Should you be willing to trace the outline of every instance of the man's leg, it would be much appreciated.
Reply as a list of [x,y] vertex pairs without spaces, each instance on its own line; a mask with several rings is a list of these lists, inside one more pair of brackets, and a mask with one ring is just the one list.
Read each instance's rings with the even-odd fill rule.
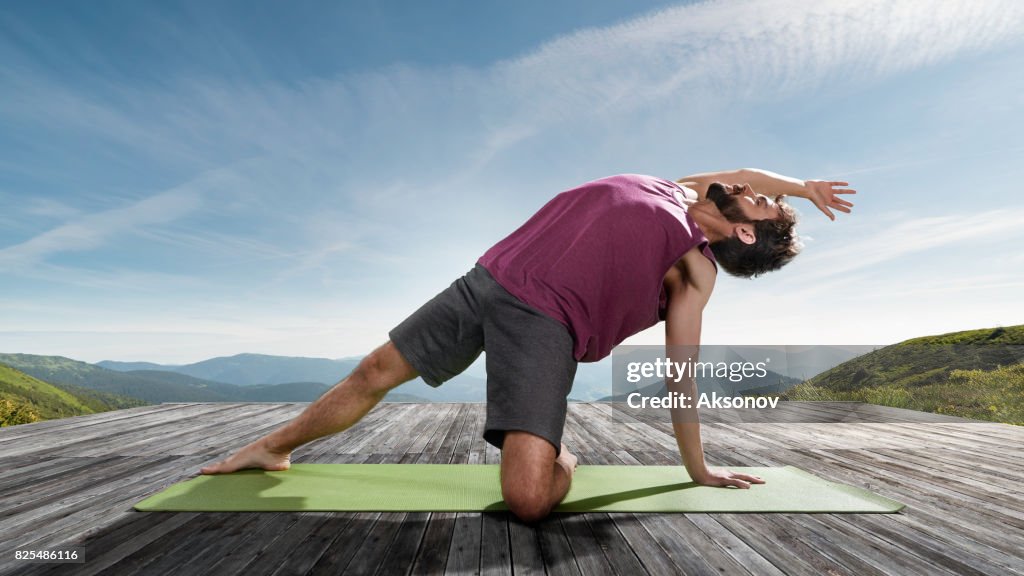
[[417,376],[417,372],[399,352],[390,340],[364,358],[353,372],[314,402],[296,418],[284,426],[246,446],[222,462],[202,468],[202,474],[226,473],[245,468],[261,468],[267,470],[284,470],[289,468],[291,452],[298,447],[318,438],[345,430],[358,421],[393,388]]
[[556,458],[556,451],[550,442],[539,436],[523,431],[514,430],[506,432],[502,448],[501,481],[503,498],[510,511],[523,521],[530,523],[543,519],[565,496],[569,489],[577,460],[562,444],[561,453]]

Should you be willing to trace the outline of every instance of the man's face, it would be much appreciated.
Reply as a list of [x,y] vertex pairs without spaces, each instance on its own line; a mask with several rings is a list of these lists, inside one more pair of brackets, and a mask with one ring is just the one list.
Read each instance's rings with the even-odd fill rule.
[[728,186],[717,182],[710,185],[707,192],[707,198],[713,201],[721,212],[730,222],[739,223],[771,219],[778,219],[782,216],[779,206],[773,199],[761,194],[756,194],[748,184]]

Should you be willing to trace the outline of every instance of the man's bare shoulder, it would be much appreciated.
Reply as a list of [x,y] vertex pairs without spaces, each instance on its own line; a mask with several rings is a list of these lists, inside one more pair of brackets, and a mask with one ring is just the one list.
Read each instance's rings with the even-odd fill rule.
[[666,274],[664,278],[664,284],[669,295],[684,293],[695,293],[702,297],[704,303],[708,300],[714,288],[717,272],[715,265],[704,255],[700,247],[694,247],[685,253]]

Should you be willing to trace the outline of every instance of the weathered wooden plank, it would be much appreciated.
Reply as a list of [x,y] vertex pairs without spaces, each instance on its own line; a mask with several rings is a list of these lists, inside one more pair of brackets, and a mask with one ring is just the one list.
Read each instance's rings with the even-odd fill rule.
[[[285,525],[286,520],[298,516],[275,513],[225,513],[200,515],[221,518],[208,524],[190,523],[191,533],[187,535],[181,547],[171,555],[162,569],[162,574],[203,574],[232,573],[226,571],[232,566],[239,568],[250,563],[257,553],[257,545],[261,546],[267,543],[269,537]],[[314,535],[332,539],[346,524],[348,517],[328,516]],[[314,562],[326,544],[321,539],[311,558],[303,556],[298,558],[299,562]],[[283,560],[264,554],[265,562],[260,564],[261,568],[269,569]],[[145,573],[155,570],[157,566],[149,566]]]
[[690,514],[685,517],[694,527],[702,532],[717,546],[752,574],[759,575],[783,575],[782,571],[767,560],[745,542],[727,529],[718,522],[716,515],[706,514]]
[[458,513],[456,516],[445,569],[445,574],[479,574],[481,565],[482,527],[482,519],[480,513]]
[[1022,476],[1005,465],[1004,461],[995,463],[989,459],[974,453],[957,452],[941,449],[906,450],[898,452],[884,449],[873,451],[892,456],[900,453],[909,462],[920,463],[929,462],[935,465],[945,466],[962,474],[967,474],[977,478],[986,478],[994,482],[999,482],[998,490],[1024,495],[1024,488],[1017,484]]
[[[614,519],[620,515],[597,513],[581,515],[590,529],[599,548],[603,553],[613,573],[624,575],[649,574],[643,563],[618,528]],[[570,543],[575,547],[576,538],[570,533]]]
[[390,576],[394,574],[405,574],[410,572],[416,556],[419,551],[421,542],[424,536],[429,519],[429,513],[410,513],[405,516],[393,541],[384,558],[378,562],[378,567],[375,573],[384,576]]
[[[137,549],[117,563],[117,569],[130,573],[141,573],[154,575],[173,574],[180,574],[179,567],[196,556],[206,547],[212,544],[212,540],[223,533],[223,523],[229,520],[223,515],[203,513],[188,521],[172,532]],[[266,561],[275,561],[274,555],[266,555]],[[300,515],[295,515],[296,521]],[[265,541],[264,544],[273,544]]]
[[542,576],[546,574],[545,561],[542,555],[538,532],[534,527],[524,524],[517,519],[510,517],[509,526],[510,548],[512,561],[514,568],[513,573],[519,575]]
[[[174,411],[162,411],[152,417],[144,417],[137,419],[116,420],[117,426],[110,427],[97,425],[69,434],[45,434],[6,443],[3,447],[0,455],[5,457],[25,454],[50,455],[69,447],[80,446],[89,446],[89,442],[104,442],[115,436],[121,436],[133,434],[143,434],[147,430],[165,425],[180,419]],[[201,414],[209,414],[230,411],[235,407],[200,406]]]
[[[179,415],[182,407],[178,405],[160,404],[91,414],[6,427],[0,427],[0,456],[4,456],[3,447],[9,443],[35,436],[51,436],[63,431],[73,430],[77,432],[87,430],[92,426],[99,426],[121,420],[150,418],[157,415],[161,412],[172,412]],[[203,404],[196,404],[193,409],[200,411],[216,410],[218,408]]]
[[481,551],[481,558],[480,569],[483,574],[492,575],[503,575],[510,576],[514,573],[511,558],[509,530],[509,514],[502,512],[484,512],[482,516]]
[[[587,521],[588,514],[560,514],[555,517],[560,521],[572,554],[581,573],[588,576],[593,575],[611,576],[616,573],[613,565],[605,555],[601,545]],[[636,563],[639,570],[631,574],[644,573],[643,569]]]
[[974,452],[982,451],[992,456],[1005,455],[1024,456],[1024,448],[1019,441],[1015,442],[1002,438],[992,438],[987,436],[966,434],[961,430],[948,424],[932,424],[928,425],[899,423],[895,423],[880,427],[875,427],[875,431],[894,436],[906,437],[913,440],[913,447],[919,448],[930,447],[934,448],[961,449]]
[[920,484],[929,483],[928,492],[933,495],[947,497],[956,500],[963,500],[975,509],[985,511],[1003,522],[1016,527],[1024,527],[1024,501],[1011,498],[1005,498],[1002,494],[984,491],[958,478],[947,475],[939,476],[941,482],[937,481],[936,475],[922,470],[914,466],[909,466],[898,460],[883,457],[867,451],[855,450],[829,451],[831,455],[862,463],[865,467],[888,474],[895,481],[910,481]]
[[82,496],[93,497],[103,493],[110,492],[117,483],[138,473],[140,465],[157,466],[170,466],[178,463],[175,457],[165,457],[147,462],[121,457],[102,467],[91,467],[73,477],[61,477],[36,485],[27,484],[12,489],[0,499],[0,518],[5,518],[5,526],[18,526],[19,522],[31,522],[46,514],[60,510],[66,517],[76,503],[88,500]]
[[434,575],[443,573],[448,560],[448,554],[452,539],[455,523],[455,513],[431,513],[421,543],[420,550],[415,559],[410,574],[419,575]]
[[[656,526],[654,535],[645,519],[653,515],[625,514],[609,514],[614,519],[616,528],[622,535],[639,560],[650,574],[680,574],[705,573],[711,568],[705,563],[687,559],[685,550],[681,550],[667,539],[660,526]],[[622,464],[635,465],[643,465],[631,452],[620,451],[615,453]],[[666,550],[664,545],[667,541],[672,550]],[[689,565],[689,569],[683,565]],[[606,462],[612,464],[617,462]]]
[[4,534],[18,534],[18,546],[45,546],[51,544],[58,545],[81,536],[89,531],[92,527],[109,519],[118,519],[128,513],[129,506],[149,493],[155,485],[171,484],[176,481],[173,470],[182,464],[174,459],[159,459],[140,463],[138,470],[126,474],[123,469],[112,482],[109,477],[93,485],[88,485],[55,501],[51,498],[44,498],[46,504],[32,508],[4,521]]
[[29,490],[33,487],[44,490],[44,484],[57,485],[65,482],[66,478],[76,476],[84,470],[97,466],[104,466],[113,462],[120,461],[122,457],[115,455],[106,455],[101,457],[87,458],[65,457],[32,457],[32,463],[19,463],[15,461],[4,459],[4,466],[11,466],[0,474],[0,497],[0,510],[2,510],[2,499],[15,495],[19,490]]
[[[297,531],[290,543],[291,550],[284,549],[280,552],[286,555],[267,565],[266,568],[273,568],[272,574],[304,574],[312,570],[323,554],[349,526],[353,520],[352,515],[332,513],[326,514],[322,522],[314,525],[304,533]],[[183,565],[178,574],[191,574],[187,565]]]
[[868,450],[867,452],[880,461],[895,462],[916,468],[922,472],[934,477],[948,475],[973,488],[986,493],[1004,497],[1008,494],[1024,495],[1024,490],[1011,481],[1013,477],[1011,473],[986,470],[976,462],[977,455],[948,451],[944,454],[956,454],[958,458],[947,460],[930,456],[918,455],[912,450]]
[[[168,541],[168,535],[177,531],[184,525],[194,520],[199,514],[190,513],[183,514],[164,515],[155,522],[145,524],[144,531],[136,532],[132,538],[114,549],[100,550],[91,547],[86,550],[86,562],[82,564],[40,564],[33,567],[40,569],[40,573],[50,574],[59,573],[72,573],[85,576],[110,573],[113,565],[121,573],[132,573],[130,567],[134,563],[133,554],[157,542]],[[23,563],[12,573],[23,574],[28,573]],[[0,563],[0,570],[5,572],[5,567]]]
[[570,547],[565,533],[555,514],[529,527],[537,533],[541,555],[546,573],[555,576],[580,576],[581,572]]
[[344,570],[354,574],[372,574],[383,561],[393,541],[398,534],[400,526],[406,517],[406,513],[389,512],[381,514],[366,533],[366,537],[358,544],[358,550]]
[[[329,545],[307,574],[320,575],[333,575],[342,573],[357,555],[370,530],[381,515],[380,513],[358,513],[349,515],[351,519],[344,529]],[[241,572],[243,570],[234,570],[229,572],[223,572],[232,574]]]
[[[961,524],[966,533],[978,537],[992,531],[989,520],[965,522],[967,511],[954,505],[948,513],[937,511],[927,500],[929,495],[915,486],[903,487],[896,484],[887,484],[886,489],[889,495],[908,504],[909,508],[896,515],[855,515],[856,523],[870,528],[873,533],[884,534],[889,542],[901,543],[908,552],[919,556],[947,571],[958,573],[1005,573],[1008,566],[1013,566],[1014,561],[1003,556],[1003,566],[989,562],[989,558],[998,551],[982,547],[970,540],[956,536]],[[827,479],[835,479],[879,492],[879,487],[863,483],[863,470],[845,468],[842,461],[816,454],[789,453],[785,455],[785,462],[800,466]],[[774,453],[753,455],[752,463],[758,465],[778,465],[782,463]],[[997,540],[1006,536],[1002,530],[995,530],[994,535]],[[954,524],[948,521],[952,517],[958,518]],[[906,524],[914,525],[908,531]]]

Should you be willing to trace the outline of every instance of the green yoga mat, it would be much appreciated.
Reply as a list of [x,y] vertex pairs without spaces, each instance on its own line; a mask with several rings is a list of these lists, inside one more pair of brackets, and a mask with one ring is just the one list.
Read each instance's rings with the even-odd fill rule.
[[[289,471],[277,472],[247,470],[225,475],[200,476],[174,485],[134,505],[138,511],[439,511],[455,512],[507,510],[500,493],[499,465],[387,464],[293,464]],[[899,511],[905,505],[859,488],[832,483],[794,467],[730,468],[763,477],[767,483],[746,490],[698,486],[690,481],[683,466],[584,466],[578,466],[570,491],[555,512],[723,512],[890,513]]]

